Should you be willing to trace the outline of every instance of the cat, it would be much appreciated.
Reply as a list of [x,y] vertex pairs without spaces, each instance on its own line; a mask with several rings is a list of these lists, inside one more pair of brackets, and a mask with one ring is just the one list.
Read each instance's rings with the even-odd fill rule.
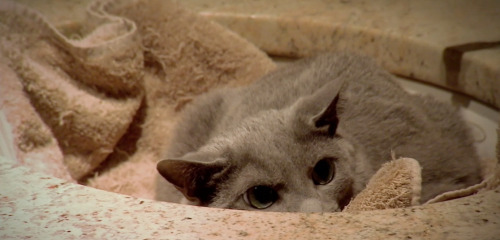
[[344,53],[330,53],[300,60],[280,68],[247,86],[214,90],[197,98],[185,109],[181,120],[177,126],[166,159],[158,162],[157,169],[162,177],[172,184],[193,204],[212,207],[251,210],[304,212],[328,212],[341,211],[365,186],[370,178],[384,162],[390,161],[392,152],[398,156],[416,158],[422,167],[422,201],[426,201],[443,192],[463,188],[481,181],[478,156],[473,145],[472,137],[456,109],[429,97],[409,94],[396,83],[392,76],[367,57]]

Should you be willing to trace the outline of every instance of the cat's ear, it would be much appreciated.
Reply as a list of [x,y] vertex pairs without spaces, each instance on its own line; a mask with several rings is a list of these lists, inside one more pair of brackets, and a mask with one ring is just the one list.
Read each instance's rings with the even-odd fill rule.
[[315,127],[319,129],[328,126],[328,133],[333,136],[336,132],[337,127],[339,122],[338,115],[338,110],[339,94],[337,94],[326,108],[324,108],[321,112],[314,116],[310,119],[310,123],[314,124],[314,128]]
[[181,159],[168,159],[158,162],[157,167],[158,172],[168,181],[174,185],[177,189],[181,191],[188,200],[194,201],[198,201],[201,203],[207,203],[213,198],[219,178],[224,177],[229,167],[229,163],[224,160],[218,160],[211,162],[203,162]]
[[322,132],[327,131],[329,135],[335,135],[339,122],[339,114],[342,110],[342,104],[344,93],[343,94],[344,89],[343,84],[338,84],[338,82],[332,82],[327,84],[315,93],[299,100],[294,107],[295,108],[294,113],[295,118],[293,127],[297,132],[299,134],[306,134],[311,131],[318,131]]

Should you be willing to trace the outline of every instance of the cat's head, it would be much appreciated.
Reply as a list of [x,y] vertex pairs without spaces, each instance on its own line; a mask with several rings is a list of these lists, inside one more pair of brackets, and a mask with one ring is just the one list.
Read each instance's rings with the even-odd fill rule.
[[186,198],[203,206],[252,210],[313,212],[324,211],[340,211],[360,189],[360,184],[355,176],[360,170],[356,164],[362,161],[362,157],[353,144],[342,135],[342,118],[338,114],[340,98],[338,93],[332,100],[330,90],[323,89],[314,95],[301,99],[292,106],[284,110],[271,110],[263,112],[256,116],[245,120],[239,126],[216,137],[198,151],[187,154],[179,158],[160,161],[157,166],[159,173],[182,192]]

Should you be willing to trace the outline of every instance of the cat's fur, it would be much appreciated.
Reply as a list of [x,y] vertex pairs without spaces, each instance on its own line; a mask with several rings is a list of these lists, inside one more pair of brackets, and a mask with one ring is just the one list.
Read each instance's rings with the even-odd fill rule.
[[[422,200],[426,201],[440,193],[465,187],[480,182],[478,158],[470,135],[456,109],[427,97],[408,94],[393,80],[391,75],[365,57],[346,54],[327,54],[314,58],[301,60],[288,66],[280,68],[248,86],[238,88],[215,90],[198,98],[187,108],[176,130],[172,143],[167,152],[167,160],[159,162],[158,171],[188,198],[204,206],[241,209],[252,209],[242,198],[248,188],[258,185],[272,186],[280,196],[276,202],[264,210],[275,211],[340,211],[349,200],[364,188],[368,180],[384,162],[391,160],[391,150],[398,156],[416,158],[422,166],[423,187]],[[324,157],[335,157],[335,175],[333,180],[325,185],[315,185],[311,179],[311,172],[316,163]]]

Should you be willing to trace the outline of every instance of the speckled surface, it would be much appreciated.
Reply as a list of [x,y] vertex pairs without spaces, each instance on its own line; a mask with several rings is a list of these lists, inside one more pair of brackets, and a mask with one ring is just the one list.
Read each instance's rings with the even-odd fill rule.
[[[484,192],[474,196],[446,202],[404,209],[349,213],[304,214],[300,213],[265,213],[203,208],[151,201],[103,191],[70,183],[14,164],[11,160],[0,157],[0,239],[248,239],[378,239],[382,238],[401,239],[498,239],[500,235],[500,189]],[[183,0],[183,4],[209,18],[214,19],[236,31],[270,53],[288,56],[301,56],[320,51],[340,49],[354,49],[374,56],[392,72],[463,91],[498,108],[500,104],[500,52],[498,48],[474,51],[463,54],[460,71],[452,86],[447,78],[442,54],[447,47],[478,41],[495,42],[500,40],[500,1],[468,1],[460,0],[395,2],[387,0],[369,1],[322,1],[318,0],[298,2],[288,0],[264,1]],[[68,17],[80,17],[85,1],[74,1],[63,8],[73,12],[53,11],[46,1],[30,1],[53,20],[63,25],[72,25]]]
[[[465,0],[447,0],[397,1],[387,0],[365,1],[328,1],[316,0],[308,1],[276,0],[271,2],[263,0],[250,1],[200,0],[183,0],[182,4],[208,18],[214,20],[235,31],[269,53],[281,56],[302,56],[325,51],[346,50],[363,53],[374,57],[385,67],[394,73],[424,81],[469,94],[494,106],[500,106],[500,9],[500,1],[492,0],[469,1]],[[452,57],[449,69],[445,66],[444,53],[446,49],[460,53],[462,60]],[[494,43],[488,46],[478,46],[478,43]],[[455,64],[461,66],[457,71]],[[458,47],[465,44],[472,46]]]
[[245,212],[241,211],[185,206],[135,198],[103,191],[65,182],[37,172],[33,172],[24,167],[15,167],[1,160],[0,171],[0,180],[3,186],[0,192],[0,239],[24,238],[43,239],[316,239],[375,239],[385,237],[398,239],[496,239],[500,234],[500,189],[457,200],[422,207],[353,213],[330,213],[318,214]]

